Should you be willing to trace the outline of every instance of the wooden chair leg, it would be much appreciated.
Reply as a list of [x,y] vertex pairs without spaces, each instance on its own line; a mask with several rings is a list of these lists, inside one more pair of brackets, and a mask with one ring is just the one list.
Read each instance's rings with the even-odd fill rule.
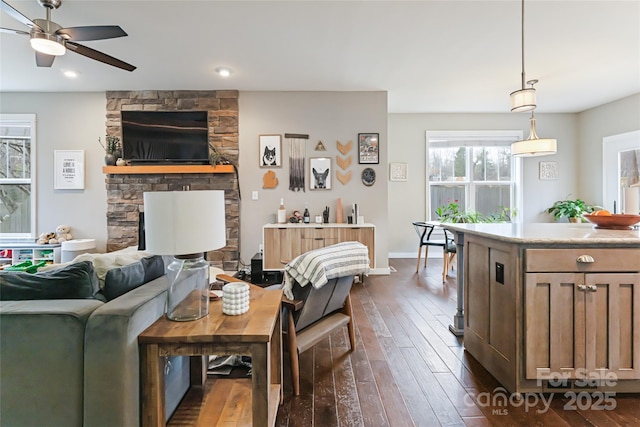
[[422,245],[419,245],[418,253],[417,258],[417,262],[416,273],[419,272],[420,266],[421,257],[422,249]]
[[287,317],[288,325],[287,334],[288,348],[290,356],[290,362],[292,379],[294,395],[298,396],[300,393],[299,377],[300,379],[299,370],[299,364],[296,333],[295,332],[295,326],[293,318],[291,311],[287,310]]
[[427,266],[427,262],[429,246],[427,246],[429,245],[425,246],[425,253],[424,264],[424,268],[428,267]]
[[355,328],[354,321],[352,313],[352,306],[350,297],[350,293],[347,297],[345,302],[344,313],[349,316],[350,320],[347,326],[348,329],[349,339],[351,347],[351,351],[355,351]]
[[445,281],[447,276],[448,268],[448,255],[445,249],[443,249],[443,263],[442,278],[443,284]]

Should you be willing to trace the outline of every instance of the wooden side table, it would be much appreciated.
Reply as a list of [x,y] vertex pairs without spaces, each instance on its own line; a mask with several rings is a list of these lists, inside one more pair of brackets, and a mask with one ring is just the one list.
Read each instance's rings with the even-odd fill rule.
[[[237,316],[230,316],[222,314],[222,300],[210,302],[209,315],[195,321],[181,322],[170,321],[165,317],[160,318],[138,337],[141,359],[142,426],[165,426],[164,366],[163,356],[182,355],[192,356],[191,388],[173,415],[169,425],[236,425],[273,426],[279,405],[282,401],[282,356],[281,305],[282,291],[266,290],[251,284],[250,289],[250,308],[247,313]],[[252,379],[207,379],[204,356],[212,355],[233,354],[252,356]],[[194,370],[194,366],[202,366]]]

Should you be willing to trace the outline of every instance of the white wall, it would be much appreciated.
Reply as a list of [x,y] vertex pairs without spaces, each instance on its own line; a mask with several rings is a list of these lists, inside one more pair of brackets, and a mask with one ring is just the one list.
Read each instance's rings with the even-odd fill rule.
[[579,139],[577,157],[579,165],[578,176],[578,190],[582,196],[596,204],[602,205],[603,190],[602,185],[603,181],[602,156],[602,141],[604,137],[640,130],[640,93],[632,96],[582,112],[578,117]]
[[[411,224],[412,221],[427,219],[426,174],[426,131],[445,130],[522,130],[525,138],[529,136],[529,114],[506,113],[504,114],[389,114],[389,162],[407,162],[409,166],[409,180],[405,182],[390,182],[388,203],[389,215],[389,251],[391,256],[415,256],[418,238]],[[539,137],[552,137],[558,139],[558,151],[555,155],[523,159],[524,197],[524,209],[517,214],[523,222],[543,222],[552,220],[543,211],[555,201],[568,195],[577,196],[577,164],[574,154],[578,140],[575,114],[537,114],[536,119],[536,129]],[[557,161],[560,172],[558,181],[542,181],[538,179],[538,165],[539,161]]]
[[[426,218],[425,183],[425,131],[430,130],[521,130],[528,136],[528,114],[386,114],[386,92],[343,93],[309,92],[240,92],[240,182],[243,200],[241,210],[241,258],[248,263],[262,240],[261,225],[273,220],[280,197],[284,197],[288,208],[303,208],[306,200],[313,215],[329,205],[334,219],[336,198],[342,197],[345,207],[354,202],[360,203],[367,221],[377,225],[377,267],[388,267],[387,253],[415,254],[416,238],[410,223]],[[37,232],[53,230],[58,224],[69,224],[76,238],[96,238],[99,250],[104,250],[106,239],[106,189],[102,172],[103,152],[96,141],[105,131],[105,93],[0,93],[0,113],[35,113],[37,117],[38,145]],[[558,138],[558,153],[552,156],[524,159],[525,189],[525,209],[520,214],[524,221],[551,221],[550,217],[540,213],[555,201],[570,194],[595,204],[601,204],[602,192],[601,146],[603,137],[640,129],[640,93],[578,114],[537,114],[537,130],[540,136]],[[334,177],[334,189],[324,192],[295,193],[288,191],[288,148],[283,138],[284,166],[276,171],[281,184],[274,190],[262,190],[262,176],[266,170],[258,167],[258,135],[262,133],[310,133],[308,156],[318,153],[312,150],[318,140],[322,140],[335,164],[336,140],[356,142],[358,132],[379,132],[382,141],[379,165],[374,165],[378,180],[373,187],[364,187],[359,180],[363,165],[358,165],[355,150],[352,166],[353,176],[349,185],[343,187]],[[85,149],[86,174],[85,190],[53,190],[53,149]],[[558,161],[560,176],[558,181],[540,181],[537,177],[538,163],[542,160]],[[388,162],[408,162],[410,179],[406,182],[388,182]],[[256,203],[250,199],[252,190],[258,190],[260,199]]]
[[[105,93],[0,93],[0,112],[5,113],[35,113],[37,136],[36,166],[37,182],[36,186],[37,220],[37,234],[55,230],[57,225],[64,224],[72,226],[72,235],[76,238],[95,238],[98,251],[104,251],[106,244],[106,198],[105,177],[101,170],[104,165],[104,151],[96,141],[99,136],[104,140],[105,126]],[[85,190],[53,190],[54,165],[53,158],[54,150],[85,150]]]
[[[376,268],[388,268],[388,217],[386,200],[388,195],[387,164],[387,92],[241,92],[239,100],[240,116],[240,183],[242,199],[241,206],[241,258],[246,264],[258,250],[262,240],[262,225],[274,222],[280,199],[284,198],[288,214],[295,209],[303,211],[307,202],[312,218],[322,212],[327,205],[330,209],[330,221],[335,222],[336,200],[342,198],[345,209],[345,218],[352,203],[358,203],[366,221],[376,225]],[[307,190],[303,192],[289,191],[289,141],[284,138],[285,133],[309,134],[306,150],[306,157],[331,157],[333,170],[332,175],[333,184],[331,190]],[[283,166],[276,169],[259,168],[258,138],[260,134],[283,134]],[[357,146],[357,135],[365,132],[380,133],[380,163],[376,165],[358,165]],[[350,140],[354,142],[350,153],[352,178],[346,186],[336,179],[337,142],[346,143]],[[364,167],[372,167],[376,173],[376,183],[370,187],[363,186],[360,176]],[[280,184],[274,189],[263,189],[263,175],[269,170],[275,171]],[[327,151],[313,151],[318,141],[322,141]],[[254,202],[251,198],[252,191],[258,191],[259,200]]]

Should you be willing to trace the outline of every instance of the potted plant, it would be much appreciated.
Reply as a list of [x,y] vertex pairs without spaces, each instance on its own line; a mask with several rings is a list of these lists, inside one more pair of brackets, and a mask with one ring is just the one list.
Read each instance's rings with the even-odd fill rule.
[[105,163],[107,166],[111,166],[115,165],[118,157],[121,157],[121,152],[119,142],[120,138],[113,136],[106,136],[106,146],[102,144],[102,143],[99,137],[98,141],[105,151]]
[[460,223],[485,223],[506,222],[510,222],[512,217],[516,215],[516,211],[506,207],[500,207],[499,211],[488,215],[484,215],[476,211],[470,209],[465,211],[461,210],[457,199],[451,202],[450,200],[444,205],[436,208],[436,214],[441,222]]
[[574,223],[579,222],[584,222],[585,220],[581,217],[585,213],[589,213],[594,211],[596,207],[587,204],[580,199],[571,200],[570,199],[556,201],[550,208],[547,209],[547,213],[552,214],[556,221],[564,217],[567,217],[569,221]]

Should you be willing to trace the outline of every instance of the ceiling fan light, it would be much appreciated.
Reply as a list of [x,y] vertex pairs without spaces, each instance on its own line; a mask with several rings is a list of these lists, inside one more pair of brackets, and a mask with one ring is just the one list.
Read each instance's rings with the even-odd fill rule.
[[49,55],[59,56],[65,54],[66,50],[61,37],[57,35],[53,35],[39,32],[32,32],[30,40],[31,47],[35,50],[41,53]]
[[536,107],[536,92],[534,88],[525,88],[513,92],[510,94],[511,106],[511,112],[524,112],[534,110]]

